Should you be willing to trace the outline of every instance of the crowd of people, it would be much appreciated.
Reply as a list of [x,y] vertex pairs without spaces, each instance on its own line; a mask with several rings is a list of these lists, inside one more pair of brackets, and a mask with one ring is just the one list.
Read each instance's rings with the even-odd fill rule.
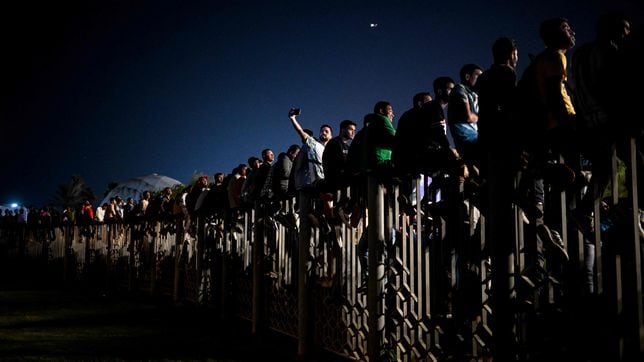
[[[572,196],[567,207],[570,218],[586,237],[587,253],[592,253],[594,203],[602,198],[608,182],[611,168],[611,146],[616,143],[618,156],[626,161],[625,137],[635,136],[639,146],[642,122],[635,119],[637,77],[641,78],[637,60],[641,45],[641,35],[630,31],[630,22],[624,14],[610,13],[599,18],[596,41],[579,47],[573,54],[570,68],[567,57],[575,45],[575,33],[565,18],[548,19],[541,24],[540,35],[546,48],[533,59],[521,77],[516,74],[520,47],[511,37],[501,37],[492,45],[493,63],[487,70],[479,64],[466,64],[461,69],[458,82],[448,76],[440,76],[433,81],[433,93],[425,91],[412,96],[412,108],[402,114],[395,128],[394,105],[379,100],[365,117],[359,130],[357,120],[340,121],[337,137],[331,124],[320,125],[318,136],[300,124],[300,109],[290,109],[288,118],[301,144],[294,144],[276,157],[272,149],[262,149],[261,158],[251,157],[228,174],[216,173],[212,182],[204,175],[187,187],[167,188],[156,194],[146,191],[139,200],[112,198],[109,203],[93,209],[89,201],[58,213],[49,208],[3,212],[2,223],[34,223],[38,225],[126,221],[144,218],[192,217],[212,214],[220,216],[223,226],[232,228],[244,210],[262,205],[266,217],[292,228],[297,226],[299,204],[288,210],[279,209],[280,202],[304,194],[315,203],[298,216],[318,227],[341,249],[342,241],[335,226],[343,224],[356,228],[365,214],[366,175],[373,175],[384,184],[400,184],[402,211],[410,214],[415,190],[411,181],[422,174],[432,176],[438,187],[447,188],[439,179],[464,189],[469,212],[495,210],[489,219],[491,231],[501,239],[508,236],[499,220],[509,217],[508,210],[513,203],[519,205],[537,237],[530,249],[531,268],[524,274],[526,283],[537,286],[545,277],[543,250],[550,248],[567,261],[568,255],[561,237],[563,227],[547,205],[555,191],[568,190]],[[440,198],[422,200],[429,210],[441,202]],[[366,260],[366,236],[359,246],[361,261]],[[643,153],[638,149],[636,164],[641,167]],[[569,71],[574,76],[572,84],[568,79]]]

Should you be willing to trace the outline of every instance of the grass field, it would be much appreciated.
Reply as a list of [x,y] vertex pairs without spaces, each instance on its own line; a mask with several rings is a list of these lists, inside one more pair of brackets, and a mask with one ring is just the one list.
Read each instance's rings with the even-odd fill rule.
[[192,360],[229,361],[264,360],[294,360],[297,349],[294,341],[267,339],[258,341],[250,336],[250,325],[245,321],[225,322],[210,311],[191,306],[185,307],[139,299],[135,300],[97,295],[83,295],[53,291],[0,291],[0,361],[77,360],[108,361],[133,360],[157,361]]

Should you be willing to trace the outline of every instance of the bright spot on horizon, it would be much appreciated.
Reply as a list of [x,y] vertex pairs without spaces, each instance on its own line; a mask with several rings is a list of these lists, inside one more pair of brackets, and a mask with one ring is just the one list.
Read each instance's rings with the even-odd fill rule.
[[376,23],[371,23],[369,24],[370,28],[375,28],[379,25]]
[[16,203],[12,203],[10,206],[13,208],[17,208],[18,206],[18,204]]

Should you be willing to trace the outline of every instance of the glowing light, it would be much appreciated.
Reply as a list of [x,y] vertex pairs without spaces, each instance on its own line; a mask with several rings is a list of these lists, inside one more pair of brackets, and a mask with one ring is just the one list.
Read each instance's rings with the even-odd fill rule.
[[370,28],[375,28],[379,25],[376,23],[370,23],[369,26],[370,24]]
[[9,206],[11,206],[11,208],[17,208],[18,206],[18,204],[17,203],[13,203]]

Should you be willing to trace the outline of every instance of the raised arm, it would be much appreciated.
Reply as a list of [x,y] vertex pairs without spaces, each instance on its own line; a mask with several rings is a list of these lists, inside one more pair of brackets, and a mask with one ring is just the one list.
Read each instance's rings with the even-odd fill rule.
[[297,116],[289,112],[289,118],[291,122],[292,125],[300,137],[303,143],[307,141],[305,140],[310,136],[306,133],[305,133],[303,129],[297,120]]

